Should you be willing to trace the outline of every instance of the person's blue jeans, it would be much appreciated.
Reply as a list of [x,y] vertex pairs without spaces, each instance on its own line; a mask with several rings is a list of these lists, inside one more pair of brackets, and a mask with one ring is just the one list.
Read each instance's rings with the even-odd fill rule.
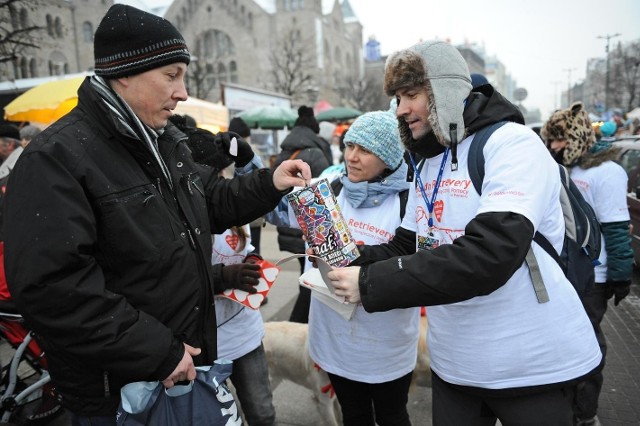
[[245,355],[233,361],[233,370],[230,380],[235,388],[242,412],[247,423],[251,426],[271,426],[275,425],[276,414],[272,401],[272,395],[269,377],[268,367],[263,345],[261,344],[259,347]]

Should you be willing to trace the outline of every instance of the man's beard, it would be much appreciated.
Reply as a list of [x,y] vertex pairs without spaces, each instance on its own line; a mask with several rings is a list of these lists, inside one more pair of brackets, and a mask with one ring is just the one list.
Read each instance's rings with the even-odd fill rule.
[[438,141],[433,131],[430,131],[418,140],[411,138],[403,142],[407,150],[418,155],[423,158],[431,158],[436,156],[445,151],[445,148]]

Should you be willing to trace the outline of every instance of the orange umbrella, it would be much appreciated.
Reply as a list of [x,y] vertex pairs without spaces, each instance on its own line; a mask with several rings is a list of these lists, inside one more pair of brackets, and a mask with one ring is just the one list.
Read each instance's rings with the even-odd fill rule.
[[4,116],[5,120],[19,122],[27,121],[41,123],[47,125],[57,120],[70,111],[77,103],[77,92],[80,85],[86,77],[82,76],[68,79],[64,79],[47,82],[34,87],[23,93],[4,107],[5,112]]

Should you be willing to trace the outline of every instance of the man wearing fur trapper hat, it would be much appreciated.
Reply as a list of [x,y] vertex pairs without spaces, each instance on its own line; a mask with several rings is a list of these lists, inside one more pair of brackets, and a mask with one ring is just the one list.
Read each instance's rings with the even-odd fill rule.
[[[185,143],[186,135],[168,121],[178,102],[187,100],[184,78],[191,58],[183,37],[168,20],[127,5],[114,4],[98,25],[94,39],[95,75],[87,78],[78,89],[78,106],[33,139],[13,169],[5,201],[5,265],[9,289],[20,312],[37,335],[47,357],[51,376],[63,404],[73,415],[72,424],[114,424],[123,384],[140,381],[161,381],[165,387],[196,378],[195,366],[212,365],[217,356],[213,284],[211,234],[223,231],[235,224],[247,223],[273,209],[285,192],[311,178],[308,166],[299,160],[288,161],[275,170],[262,169],[231,180],[219,178],[213,169],[195,164]],[[239,168],[248,172],[256,158],[246,142],[237,135],[222,133],[215,136]]]
[[[384,80],[385,91],[397,100],[397,118],[402,142],[409,151],[426,159],[417,169],[415,185],[408,202],[406,214],[392,242],[376,246],[363,246],[356,266],[335,270],[328,274],[338,295],[347,297],[351,303],[361,303],[368,313],[425,305],[429,316],[428,341],[432,371],[433,423],[438,425],[493,424],[498,418],[504,424],[573,424],[572,401],[575,380],[600,366],[601,354],[589,320],[573,287],[554,259],[534,243],[534,250],[549,298],[538,298],[524,260],[537,230],[559,251],[564,240],[564,221],[559,200],[560,183],[558,168],[537,135],[523,124],[521,112],[487,84],[472,90],[468,68],[458,50],[443,41],[427,41],[388,56]],[[490,136],[483,150],[485,171],[480,194],[474,189],[466,161],[477,130],[501,121],[507,121]]]
[[[600,325],[608,306],[608,299],[614,297],[615,307],[629,294],[633,270],[633,254],[629,229],[630,219],[627,203],[627,172],[615,161],[621,149],[611,145],[616,127],[615,122],[605,122],[601,128],[602,138],[595,142],[594,132],[589,116],[582,103],[578,102],[566,109],[555,111],[541,129],[541,136],[548,145],[557,161],[571,169],[571,178],[581,192],[584,198],[593,208],[601,226],[604,245],[599,258],[600,264],[595,267],[595,285],[587,290],[582,297],[583,305],[591,320],[604,357],[606,354],[606,339]],[[600,371],[578,384],[576,394],[576,406],[577,426],[596,425],[598,401],[603,382],[603,373]]]

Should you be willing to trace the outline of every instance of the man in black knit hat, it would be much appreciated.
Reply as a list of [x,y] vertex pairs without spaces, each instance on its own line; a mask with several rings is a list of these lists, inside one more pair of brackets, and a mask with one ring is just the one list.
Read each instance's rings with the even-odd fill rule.
[[[78,107],[38,135],[13,169],[5,204],[5,264],[10,292],[26,321],[37,334],[48,359],[51,376],[64,406],[73,413],[73,424],[114,424],[122,385],[137,381],[161,381],[166,387],[195,378],[195,365],[211,365],[217,356],[210,235],[254,219],[274,208],[285,192],[311,178],[308,166],[299,160],[287,162],[275,170],[261,169],[230,180],[220,179],[212,169],[194,163],[182,132],[167,122],[178,102],[188,99],[184,80],[190,56],[183,37],[168,20],[118,3],[110,8],[98,27],[94,38],[95,76],[88,77],[78,90]],[[216,136],[241,173],[252,169],[254,156],[248,144],[235,134],[221,133]]]

